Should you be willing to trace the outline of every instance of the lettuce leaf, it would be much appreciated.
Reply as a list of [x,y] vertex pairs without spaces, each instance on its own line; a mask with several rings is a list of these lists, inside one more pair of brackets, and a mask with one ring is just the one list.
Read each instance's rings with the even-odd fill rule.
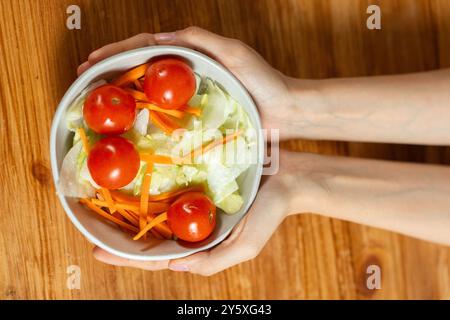
[[82,143],[78,142],[68,152],[63,160],[62,166],[60,171],[60,175],[57,188],[64,196],[82,198],[89,197],[93,197],[95,194],[95,189],[92,184],[87,181],[80,178],[80,170],[77,170],[77,164],[79,155],[82,149]]
[[231,102],[228,95],[222,90],[212,81],[210,79],[206,79],[206,87],[207,85],[205,96],[202,105],[202,114],[200,118],[205,129],[216,129],[220,127],[227,119],[227,118],[234,110],[235,105]]
[[241,208],[244,202],[242,197],[236,192],[229,195],[216,204],[218,208],[222,209],[226,214],[234,214],[238,212]]

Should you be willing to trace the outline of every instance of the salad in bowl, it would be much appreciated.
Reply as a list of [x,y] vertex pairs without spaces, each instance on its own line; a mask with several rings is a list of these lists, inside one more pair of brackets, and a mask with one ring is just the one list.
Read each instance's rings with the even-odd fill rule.
[[[229,93],[225,87],[210,74],[204,74],[184,55],[163,54],[151,56],[143,62],[109,76],[95,78],[76,95],[61,114],[61,119],[57,129],[67,131],[68,146],[62,156],[55,181],[60,198],[83,206],[89,214],[96,216],[123,234],[121,238],[139,243],[172,241],[188,249],[183,252],[175,250],[179,257],[203,249],[223,239],[239,219],[233,219],[233,223],[218,233],[222,219],[237,214],[242,217],[254,199],[261,175],[259,119],[256,124],[242,104]],[[103,244],[99,240],[99,245],[114,253],[129,257],[122,251]],[[243,183],[252,187],[250,192],[241,190]],[[140,252],[152,250],[141,246]],[[248,175],[249,171],[257,172],[256,176]]]

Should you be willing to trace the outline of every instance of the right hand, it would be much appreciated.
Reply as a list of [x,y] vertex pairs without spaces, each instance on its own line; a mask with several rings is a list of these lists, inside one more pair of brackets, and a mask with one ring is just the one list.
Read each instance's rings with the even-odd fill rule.
[[247,45],[238,40],[223,37],[197,27],[190,27],[185,29],[170,33],[149,34],[145,33],[137,35],[128,39],[107,45],[91,53],[88,60],[79,67],[78,72],[80,74],[99,61],[118,53],[136,48],[154,45],[174,45],[188,47],[202,52],[220,62],[234,74],[243,84],[251,94],[260,111],[264,129],[281,129],[289,117],[286,117],[291,107],[291,97],[286,82],[286,77],[269,65],[260,55]]

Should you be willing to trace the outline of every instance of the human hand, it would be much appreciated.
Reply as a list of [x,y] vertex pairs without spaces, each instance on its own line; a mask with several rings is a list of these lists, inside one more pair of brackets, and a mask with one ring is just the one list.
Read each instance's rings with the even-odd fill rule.
[[188,47],[205,53],[221,63],[233,73],[243,84],[251,94],[259,109],[264,129],[282,129],[287,121],[292,102],[290,93],[287,86],[287,78],[278,71],[272,68],[260,55],[247,45],[238,40],[223,37],[197,27],[190,27],[185,29],[171,33],[162,33],[156,34],[142,33],[125,40],[107,45],[91,53],[87,61],[80,65],[78,69],[79,75],[96,63],[108,57],[124,51],[147,46],[158,45],[174,45]]
[[270,176],[262,185],[259,191],[258,196],[247,215],[244,218],[231,232],[230,236],[218,245],[209,250],[197,253],[184,258],[172,260],[158,261],[138,261],[121,258],[111,254],[97,247],[93,251],[94,257],[98,260],[111,265],[133,267],[153,271],[157,270],[170,269],[174,271],[184,271],[205,276],[209,276],[228,268],[232,266],[256,257],[278,226],[286,216],[289,211],[288,189],[282,180],[277,176]]

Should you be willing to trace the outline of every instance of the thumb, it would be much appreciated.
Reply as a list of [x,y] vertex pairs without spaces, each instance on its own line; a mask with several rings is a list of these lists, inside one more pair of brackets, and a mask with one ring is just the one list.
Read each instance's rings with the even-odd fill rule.
[[169,269],[176,271],[188,271],[195,274],[199,274],[205,276],[209,276],[221,271],[238,263],[253,258],[257,253],[253,247],[248,246],[244,243],[237,241],[246,225],[247,217],[245,217],[234,229],[228,238],[210,250],[196,253],[187,257],[169,261]]

